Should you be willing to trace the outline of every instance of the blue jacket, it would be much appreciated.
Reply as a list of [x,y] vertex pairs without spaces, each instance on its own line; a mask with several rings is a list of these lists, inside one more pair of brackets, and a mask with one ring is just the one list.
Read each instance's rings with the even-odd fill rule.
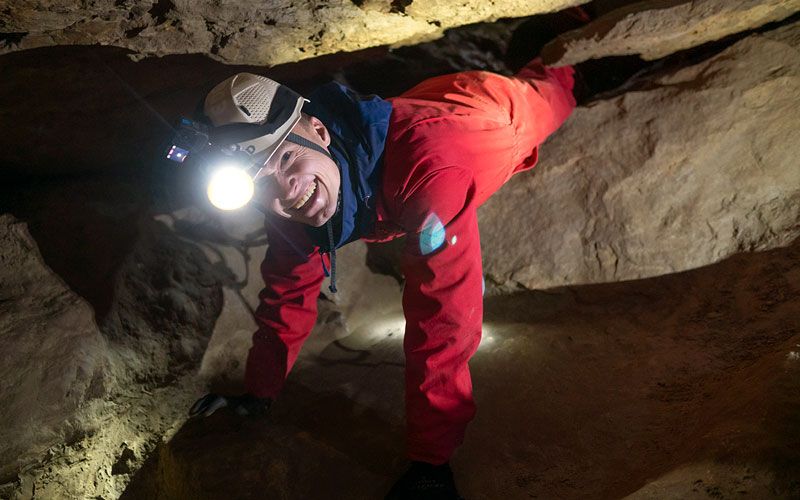
[[332,138],[329,150],[340,169],[341,185],[337,212],[332,219],[334,244],[332,249],[325,227],[308,229],[312,239],[324,251],[334,250],[369,233],[375,221],[375,196],[380,187],[384,149],[392,107],[390,103],[375,95],[361,96],[338,82],[331,82],[316,89],[309,97],[310,101],[304,105],[303,111],[321,120],[328,130]]

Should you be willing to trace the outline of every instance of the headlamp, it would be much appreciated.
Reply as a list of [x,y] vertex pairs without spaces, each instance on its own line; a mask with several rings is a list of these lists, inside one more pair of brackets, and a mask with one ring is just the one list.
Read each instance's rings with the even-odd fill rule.
[[234,210],[245,206],[254,196],[254,177],[258,170],[258,166],[249,152],[229,147],[221,147],[214,144],[210,139],[209,127],[199,122],[183,118],[179,123],[174,138],[166,154],[167,159],[182,164],[190,157],[208,179],[206,193],[211,204],[220,210]]
[[217,168],[211,175],[207,187],[207,195],[210,202],[217,208],[223,210],[235,210],[244,206],[252,199],[254,192],[254,183],[251,175],[246,170],[235,164],[226,164]]

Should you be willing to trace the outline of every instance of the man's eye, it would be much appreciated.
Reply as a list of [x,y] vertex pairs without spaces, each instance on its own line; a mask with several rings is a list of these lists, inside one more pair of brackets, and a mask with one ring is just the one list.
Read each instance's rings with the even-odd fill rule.
[[288,162],[291,156],[291,153],[289,152],[285,152],[282,157],[281,161],[284,163]]

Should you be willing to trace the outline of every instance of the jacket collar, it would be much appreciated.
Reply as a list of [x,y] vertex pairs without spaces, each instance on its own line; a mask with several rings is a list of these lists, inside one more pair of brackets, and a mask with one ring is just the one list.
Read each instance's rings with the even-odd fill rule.
[[331,135],[330,153],[339,168],[341,181],[337,212],[332,219],[333,229],[333,249],[325,227],[309,229],[309,234],[322,251],[330,251],[365,235],[372,229],[375,217],[375,206],[374,197],[379,187],[383,154],[391,111],[391,104],[375,95],[361,96],[338,82],[331,82],[315,90],[309,97],[310,101],[304,105],[303,111],[321,120]]

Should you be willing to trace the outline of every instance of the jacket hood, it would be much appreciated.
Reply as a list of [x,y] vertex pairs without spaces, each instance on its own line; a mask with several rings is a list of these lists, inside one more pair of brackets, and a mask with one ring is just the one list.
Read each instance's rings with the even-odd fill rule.
[[331,135],[331,143],[328,149],[340,169],[341,181],[337,213],[332,217],[335,247],[331,248],[325,227],[315,228],[309,226],[309,233],[314,241],[324,252],[338,248],[367,234],[374,224],[375,212],[374,196],[379,187],[384,149],[392,107],[390,103],[374,95],[362,96],[335,81],[317,88],[309,97],[310,101],[304,105],[303,111],[318,118],[326,127]]

